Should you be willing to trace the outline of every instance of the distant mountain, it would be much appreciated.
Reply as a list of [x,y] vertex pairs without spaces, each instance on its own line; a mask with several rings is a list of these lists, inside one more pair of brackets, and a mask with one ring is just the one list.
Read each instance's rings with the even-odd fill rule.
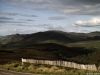
[[23,44],[29,44],[27,45],[31,44],[30,45],[35,43],[46,42],[44,41],[53,42],[67,43],[74,42],[82,41],[91,40],[100,40],[100,32],[96,32],[86,33],[76,33],[70,32],[70,33],[59,31],[47,31],[45,32],[40,32],[32,34],[18,34],[5,36],[0,38],[0,43],[3,44],[9,44],[13,43],[14,45],[14,43]]

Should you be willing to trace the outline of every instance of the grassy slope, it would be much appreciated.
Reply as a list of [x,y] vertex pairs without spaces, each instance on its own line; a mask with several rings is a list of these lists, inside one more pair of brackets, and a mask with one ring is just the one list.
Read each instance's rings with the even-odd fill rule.
[[[80,63],[96,64],[96,65],[100,65],[100,41],[98,40],[98,41],[82,41],[82,42],[76,42],[76,43],[68,43],[68,44],[65,44],[65,43],[60,43],[55,41],[46,41],[46,42],[42,42],[42,43],[48,43],[49,42],[49,43],[52,42],[53,43],[59,44],[60,47],[61,47],[61,49],[58,51],[57,50],[55,52],[52,52],[52,51],[46,51],[44,52],[44,49],[42,51],[41,48],[46,48],[47,47],[47,44],[45,44],[43,45],[43,44],[41,44],[37,46],[36,45],[32,47],[29,47],[29,48],[23,48],[22,49],[20,48],[19,49],[18,48],[16,49],[17,48],[5,49],[5,50],[4,49],[0,49],[0,60],[1,60],[0,62],[3,62],[4,63],[4,61],[7,63],[7,62],[12,62],[13,61],[13,63],[8,63],[8,64],[0,65],[0,67],[3,67],[10,70],[14,70],[14,71],[32,72],[32,73],[43,73],[43,74],[46,73],[48,75],[53,73],[54,75],[58,75],[58,74],[61,75],[61,74],[64,75],[65,72],[65,75],[73,75],[76,74],[76,75],[79,75],[80,74],[80,75],[85,75],[86,73],[93,73],[88,71],[84,71],[84,70],[69,69],[69,68],[64,68],[64,67],[49,66],[49,67],[44,65],[28,65],[28,66],[23,66],[21,64],[19,64],[19,62],[18,63],[16,63],[14,61],[18,60],[17,61],[20,61],[20,59],[18,58],[25,57],[25,58],[29,57],[30,58],[30,57],[34,57],[34,56],[40,56],[40,57],[43,56],[43,57],[47,57],[49,54],[50,56],[54,56],[55,55],[55,52],[57,51],[58,53],[56,53],[56,54],[58,54],[62,52],[62,48],[63,48],[67,46],[67,47],[72,47],[72,48],[84,48],[88,50],[92,50],[93,52],[88,54],[86,54],[85,55],[83,54],[83,55],[79,55],[74,57],[70,57],[70,58],[68,58],[66,57],[66,60],[73,61]],[[49,49],[52,50],[52,49]],[[61,52],[58,52],[61,51]],[[54,44],[54,45],[56,45]],[[57,56],[59,56],[57,55]],[[3,61],[3,60],[5,60]],[[58,45],[57,45],[58,46]],[[51,47],[50,48],[51,48]],[[47,50],[47,49],[46,49]],[[19,64],[19,65],[18,65]],[[16,65],[17,65],[17,66]],[[94,73],[95,73],[95,72]]]
[[[61,59],[63,58],[64,60],[73,61],[75,62],[87,64],[87,63],[90,64],[95,64],[99,65],[100,63],[100,41],[85,41],[83,42],[71,43],[67,44],[63,44],[59,45],[57,44],[58,45],[51,43],[52,44],[48,43],[50,44],[44,44],[34,45],[33,47],[25,48],[13,49],[3,50],[1,49],[0,55],[0,59],[2,59],[0,62],[4,61],[3,60],[5,61],[9,61],[9,60],[13,61],[14,60],[19,60],[20,62],[20,58],[24,57],[27,58],[37,58],[38,56],[38,59]],[[79,51],[82,50],[80,51],[83,51],[83,47],[87,54],[82,53],[84,52],[80,53]],[[79,54],[75,55],[74,54],[76,53],[75,52]],[[68,54],[71,55],[73,56],[68,56]],[[89,49],[90,53],[87,52],[88,51]],[[79,50],[78,52],[78,48]]]
[[76,61],[82,62],[85,63],[83,62],[90,63],[94,63],[98,65],[100,65],[100,41],[99,40],[97,41],[86,41],[82,42],[72,43],[68,44],[68,46],[75,47],[84,47],[88,49],[93,49],[94,52],[89,54],[85,56],[83,55],[84,56],[75,57],[75,60],[73,57],[72,59]]
[[44,44],[36,44],[30,47],[20,48],[11,48],[7,49],[9,48],[4,48],[0,49],[0,58],[4,60],[5,59],[16,59],[14,60],[18,59],[21,60],[19,59],[23,57],[26,58],[32,58],[47,59],[53,59],[51,60],[55,59],[55,60],[59,59],[62,60],[60,59],[66,60],[66,58],[69,58],[82,55],[87,54],[89,53],[87,52],[92,52],[88,49],[87,49],[79,47],[68,47],[63,45],[52,43],[48,43]]
[[74,43],[70,43],[67,45],[72,46],[77,46],[89,48],[95,48],[100,49],[100,40],[96,40],[98,41],[86,41]]
[[[58,59],[63,57],[65,59],[63,60],[74,61],[80,63],[85,63],[96,64],[100,64],[100,41],[96,41],[97,40],[100,40],[100,35],[99,37],[100,32],[91,33],[87,34],[81,33],[70,33],[55,31],[49,31],[45,32],[41,32],[33,34],[21,35],[18,34],[14,35],[5,36],[5,37],[1,39],[0,56],[0,62],[5,62],[11,60],[11,61],[15,60],[19,60],[23,57],[28,58],[37,58],[37,56],[41,59],[47,59],[49,56],[49,59],[55,58]],[[33,45],[37,43],[41,44],[39,45]],[[96,40],[95,41],[91,41],[94,40]],[[77,42],[80,41],[82,42]],[[69,46],[71,47],[68,47]]]

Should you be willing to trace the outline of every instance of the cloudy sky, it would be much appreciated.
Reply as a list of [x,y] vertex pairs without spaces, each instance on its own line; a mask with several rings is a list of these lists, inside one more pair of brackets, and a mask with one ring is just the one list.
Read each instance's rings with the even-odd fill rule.
[[41,31],[54,30],[59,30],[69,32],[85,32],[100,31],[100,0],[0,0],[0,35],[6,35],[20,33],[25,33],[25,34],[29,33],[33,33]]

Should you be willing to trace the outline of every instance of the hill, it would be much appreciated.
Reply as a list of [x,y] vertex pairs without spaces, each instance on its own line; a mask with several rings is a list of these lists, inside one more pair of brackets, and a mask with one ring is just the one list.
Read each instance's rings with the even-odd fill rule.
[[5,36],[0,38],[0,43],[3,44],[14,43],[18,43],[19,41],[19,45],[21,43],[29,43],[31,44],[38,43],[47,41],[52,42],[50,41],[55,42],[65,43],[76,42],[83,41],[96,40],[100,40],[100,32],[96,32],[86,33],[78,33],[70,32],[70,33],[59,31],[48,31],[44,32],[40,32],[32,34],[18,34]]
[[32,34],[20,34],[10,35],[4,36],[0,38],[0,59],[3,59],[0,62],[4,62],[15,60],[20,60],[22,57],[27,58],[45,59],[54,60],[65,60],[72,61],[80,63],[84,63],[97,64],[98,66],[100,59],[99,57],[100,53],[100,36],[100,32],[83,33],[72,33],[74,32],[69,33],[60,31],[47,31],[45,32],[40,32]]

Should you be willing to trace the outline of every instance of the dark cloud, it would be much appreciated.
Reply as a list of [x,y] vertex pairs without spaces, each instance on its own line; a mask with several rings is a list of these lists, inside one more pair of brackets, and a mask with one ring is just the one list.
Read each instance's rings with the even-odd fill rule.
[[63,16],[52,16],[54,17],[50,17],[47,19],[52,20],[63,20],[67,18]]
[[32,21],[32,22],[36,20],[29,19],[27,19],[23,21]]
[[[59,1],[59,5],[58,6],[59,7],[58,10],[60,10],[62,13],[65,13],[65,14],[74,14],[74,15],[77,14],[77,15],[100,15],[100,0],[58,0]],[[60,7],[59,6],[60,6]]]
[[21,0],[18,2],[26,3],[26,5],[28,5],[34,9],[35,10],[45,10],[43,9],[48,10],[52,10],[61,12],[65,14],[76,14],[89,15],[87,14],[94,15],[100,15],[100,0]]
[[61,12],[65,14],[74,14],[75,16],[75,14],[90,15],[100,15],[100,0],[0,0],[1,1],[7,2],[12,4],[18,7],[26,9],[39,10],[51,10]]
[[75,0],[73,1],[77,1],[81,3],[88,4],[100,4],[100,0]]
[[0,20],[0,23],[11,23],[9,24],[14,23],[14,24],[17,23],[27,23],[25,22],[13,21],[4,20]]
[[[34,19],[39,16],[35,15],[29,14],[22,14],[16,13],[4,12],[5,13],[1,12],[0,13],[0,25],[2,22],[2,24],[6,23],[7,24],[14,24],[14,25],[22,23],[24,24],[30,22],[34,22],[35,20]],[[34,18],[33,19],[33,17],[34,17]]]
[[12,20],[14,18],[4,17],[0,17],[0,20]]
[[20,15],[18,13],[6,12],[4,12],[0,11],[0,15],[3,16],[9,16],[7,15],[11,16],[15,16]]
[[[100,4],[100,0],[58,0],[60,2],[64,4],[68,4],[69,3],[69,4],[79,4],[80,5],[80,4],[94,5],[94,4]],[[79,3],[80,3],[80,4]]]
[[20,16],[29,17],[39,17],[37,15],[33,15],[23,14],[19,14]]
[[29,22],[33,22],[37,20],[32,19],[28,19],[30,18],[26,19],[17,19],[20,21]]
[[31,17],[39,17],[37,15],[29,14],[18,13],[10,12],[4,12],[0,11],[0,16],[18,16]]

